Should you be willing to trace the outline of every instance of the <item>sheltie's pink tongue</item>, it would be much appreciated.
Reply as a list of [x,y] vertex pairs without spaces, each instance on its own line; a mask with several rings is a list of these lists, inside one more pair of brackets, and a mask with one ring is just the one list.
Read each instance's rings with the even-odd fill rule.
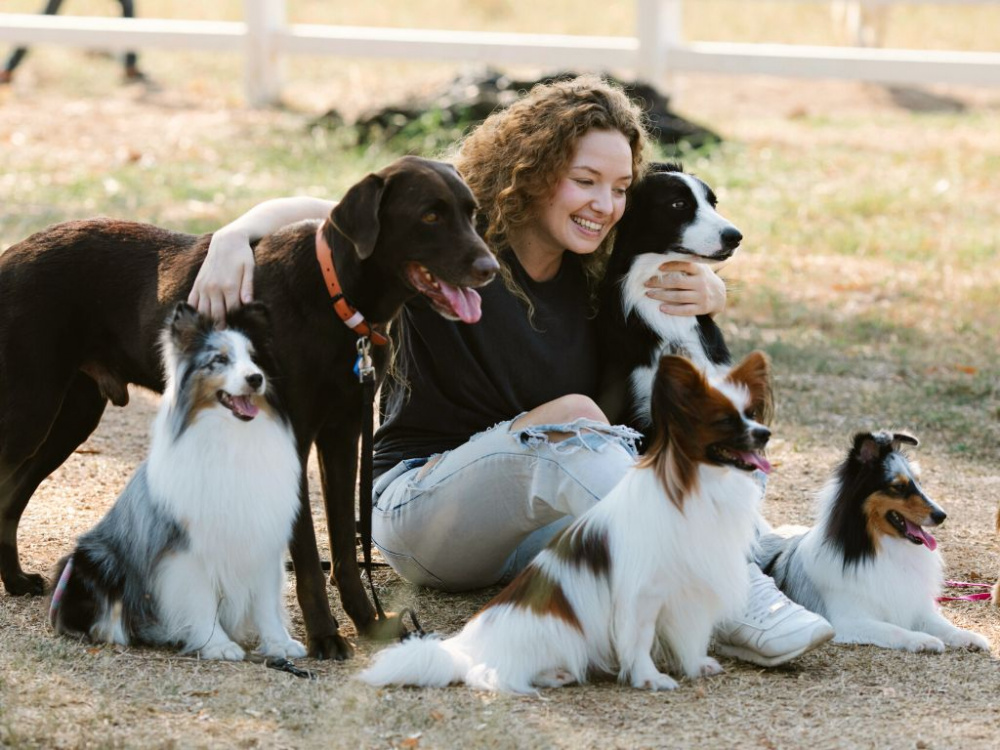
[[934,551],[937,545],[936,539],[921,527],[904,518],[904,520],[907,536],[911,539],[922,542],[929,550]]
[[253,419],[259,412],[259,407],[254,404],[250,396],[232,396],[231,401],[234,413],[246,419]]
[[439,289],[456,315],[461,321],[469,324],[477,322],[481,316],[481,299],[478,293],[473,289],[456,287],[438,279]]
[[771,472],[772,468],[771,464],[761,455],[751,452],[739,452],[737,454],[742,461],[757,468],[767,474]]

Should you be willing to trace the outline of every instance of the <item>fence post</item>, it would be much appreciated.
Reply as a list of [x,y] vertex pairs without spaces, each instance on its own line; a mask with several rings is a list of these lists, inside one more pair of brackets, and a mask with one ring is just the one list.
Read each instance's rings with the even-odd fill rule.
[[669,90],[673,88],[672,83],[673,70],[670,64],[670,56],[672,49],[680,43],[682,38],[682,0],[636,0],[636,33],[639,43],[637,75],[642,79],[655,86],[662,86]]
[[281,63],[275,42],[275,35],[284,30],[286,22],[285,0],[244,0],[244,10],[247,33],[245,55],[245,88],[248,101],[252,106],[264,106],[276,103],[280,97],[282,80]]

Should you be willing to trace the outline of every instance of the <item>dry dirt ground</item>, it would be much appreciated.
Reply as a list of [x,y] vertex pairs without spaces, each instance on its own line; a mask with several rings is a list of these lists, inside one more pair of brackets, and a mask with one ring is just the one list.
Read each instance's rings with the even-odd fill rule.
[[[654,695],[603,682],[525,697],[481,695],[459,687],[443,690],[373,690],[350,679],[377,647],[357,639],[357,658],[342,664],[302,660],[299,665],[315,671],[315,681],[301,680],[252,663],[213,664],[154,650],[88,646],[51,637],[43,600],[0,596],[0,747],[364,747],[521,748],[525,747],[992,748],[1000,742],[1000,663],[988,654],[950,651],[942,656],[898,653],[867,647],[824,647],[782,668],[767,670],[725,659],[726,674]],[[145,452],[148,426],[155,408],[155,397],[136,391],[128,409],[110,409],[97,433],[38,489],[20,528],[21,550],[27,569],[45,572],[104,512]],[[994,467],[962,462],[932,449],[920,457],[931,489],[952,516],[938,535],[951,579],[990,580],[998,567],[992,515],[1000,500],[1000,479]],[[681,89],[708,122],[725,110],[729,118],[760,106],[764,97],[791,116],[798,108],[899,106],[884,90],[852,84],[791,84],[769,81],[719,82]],[[778,468],[771,483],[766,511],[772,523],[809,522],[810,500],[843,448],[843,427],[832,420],[806,440],[803,429],[779,423],[773,458]],[[77,148],[66,157],[85,159],[112,127],[144,128],[143,137],[155,142],[165,124],[162,111],[126,94],[102,105],[116,115],[83,134],[77,117],[71,139],[65,136],[66,121],[40,121],[37,107],[8,98],[0,113],[16,119],[53,148]],[[378,581],[389,607],[416,606],[427,628],[452,633],[487,599],[491,592],[458,596],[417,590],[382,570]],[[1000,614],[984,603],[955,603],[944,607],[951,621],[984,634],[1000,655]],[[254,113],[220,114],[188,97],[170,117],[186,116],[193,125],[218,126],[220,119],[283,116]],[[292,596],[288,597],[295,633],[303,627]],[[317,528],[324,526],[318,498],[312,498]],[[708,94],[726,91],[725,107]],[[355,636],[348,620],[339,615],[350,637]]]

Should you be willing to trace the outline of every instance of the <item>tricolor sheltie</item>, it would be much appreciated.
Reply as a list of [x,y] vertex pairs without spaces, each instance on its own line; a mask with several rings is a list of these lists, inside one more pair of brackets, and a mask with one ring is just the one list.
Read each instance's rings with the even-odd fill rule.
[[652,415],[657,434],[643,460],[602,500],[571,524],[453,638],[411,639],[380,652],[360,678],[371,684],[442,686],[459,681],[480,689],[522,692],[585,681],[589,673],[616,673],[621,682],[649,690],[674,689],[678,683],[656,665],[666,663],[682,675],[693,678],[719,673],[722,667],[706,653],[714,625],[739,611],[746,598],[749,558],[762,490],[752,473],[770,468],[761,454],[771,433],[756,417],[770,409],[769,365],[763,354],[754,352],[723,378],[710,380],[683,357],[666,356],[660,361],[652,395]]
[[660,358],[664,353],[684,356],[709,375],[722,375],[731,364],[731,356],[720,329],[709,315],[689,316],[665,315],[660,309],[660,302],[647,296],[646,280],[661,273],[658,268],[665,262],[674,260],[714,264],[732,258],[743,238],[742,233],[716,210],[717,198],[709,186],[676,164],[655,164],[633,190],[626,213],[616,227],[616,237],[601,289],[598,320],[606,362],[599,402],[612,423],[627,424],[649,436],[651,425],[649,405],[653,379]]
[[989,650],[989,642],[979,634],[956,627],[940,614],[935,601],[943,586],[943,563],[934,538],[924,527],[940,525],[947,514],[923,492],[916,468],[903,452],[903,446],[917,446],[917,439],[904,433],[876,432],[856,434],[851,450],[821,494],[819,524],[803,533],[790,534],[781,529],[760,539],[761,567],[791,599],[830,621],[836,632],[834,642],[864,644],[911,651],[941,652],[948,646]]
[[150,452],[106,516],[92,530],[81,536],[73,553],[59,563],[50,609],[50,621],[57,632],[117,644],[174,644],[205,659],[241,660],[245,654],[238,642],[256,641],[265,656],[292,658],[306,655],[305,648],[286,629],[283,602],[283,561],[299,506],[300,463],[294,436],[275,399],[266,374],[274,371],[267,359],[267,315],[262,305],[250,305],[229,316],[226,329],[217,329],[211,320],[183,304],[177,307],[161,336],[167,385],[153,428]]

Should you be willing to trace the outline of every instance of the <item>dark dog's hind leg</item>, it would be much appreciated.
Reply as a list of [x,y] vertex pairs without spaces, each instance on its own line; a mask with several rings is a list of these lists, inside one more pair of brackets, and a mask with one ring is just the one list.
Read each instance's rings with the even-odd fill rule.
[[[97,427],[107,402],[92,379],[82,374],[77,374],[69,387],[47,434],[43,434],[41,442],[29,456],[10,463],[14,468],[0,487],[0,576],[7,591],[13,595],[42,595],[46,582],[42,576],[25,572],[21,569],[17,541],[18,524],[27,504],[38,485],[68,457]],[[17,425],[19,429],[24,422],[17,417],[7,422],[8,426]],[[4,455],[3,460],[8,461],[8,455]]]
[[306,626],[308,656],[316,658],[342,660],[353,656],[353,647],[340,633],[338,623],[331,610],[326,588],[326,582],[321,567],[311,512],[306,474],[304,465],[300,491],[300,509],[294,527],[290,549],[296,577],[296,592]]

